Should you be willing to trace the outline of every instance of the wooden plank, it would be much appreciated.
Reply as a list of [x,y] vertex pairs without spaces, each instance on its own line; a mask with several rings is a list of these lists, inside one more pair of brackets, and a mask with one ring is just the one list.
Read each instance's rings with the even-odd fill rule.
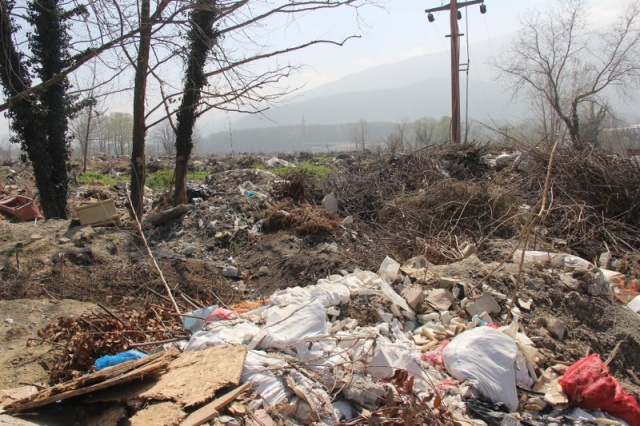
[[[148,376],[157,373],[168,366],[170,361],[177,354],[170,352],[163,352],[158,356],[148,357],[141,360],[134,361],[129,363],[139,365],[139,362],[151,357],[153,362],[144,364],[140,367],[133,369],[123,367],[118,369],[119,366],[111,367],[116,371],[122,371],[131,370],[123,374],[116,376],[109,374],[110,378],[101,382],[84,387],[76,388],[70,386],[70,382],[47,389],[31,397],[20,400],[3,407],[6,412],[13,413],[47,405],[54,402],[86,394],[120,384],[143,379]],[[93,374],[102,377],[108,376],[101,372]],[[61,390],[58,393],[54,392],[55,389]]]
[[252,386],[250,382],[248,382],[231,391],[221,397],[216,399],[203,407],[195,411],[180,424],[180,426],[199,426],[217,416],[220,409],[232,402],[239,396]]
[[228,345],[208,348],[200,351],[185,352],[178,358],[171,362],[167,370],[151,388],[140,394],[141,398],[151,400],[172,400],[178,402],[184,407],[189,407],[204,403],[214,398],[217,391],[225,387],[239,385],[242,372],[247,352],[247,347],[243,345]]

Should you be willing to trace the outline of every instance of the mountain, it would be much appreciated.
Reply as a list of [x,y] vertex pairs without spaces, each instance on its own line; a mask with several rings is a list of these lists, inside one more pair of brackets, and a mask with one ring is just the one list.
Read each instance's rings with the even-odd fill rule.
[[[313,124],[335,124],[357,122],[361,119],[373,121],[399,122],[403,120],[413,121],[422,117],[435,117],[450,116],[451,93],[449,80],[441,78],[432,78],[416,84],[391,89],[340,93],[310,99],[281,106],[268,111],[266,115],[271,122],[257,116],[246,117],[234,125],[235,129],[269,127],[280,125]],[[525,112],[524,106],[513,104],[495,82],[469,81],[469,118],[487,122],[519,119]],[[463,120],[465,106],[463,94]]]
[[[334,124],[355,122],[359,120],[397,122],[404,119],[413,120],[424,116],[437,117],[451,115],[450,72],[450,58],[448,50],[436,53],[409,58],[395,63],[377,66],[355,73],[300,94],[291,101],[268,110],[263,116],[246,116],[234,123],[233,128],[240,129],[302,124]],[[488,63],[496,48],[500,48],[509,38],[501,38],[490,42],[486,42],[471,46],[471,61],[469,87],[469,115],[477,120],[486,121],[514,120],[526,111],[524,106],[512,103],[508,93],[492,79],[493,72]],[[461,72],[462,111],[464,117],[466,76]]]

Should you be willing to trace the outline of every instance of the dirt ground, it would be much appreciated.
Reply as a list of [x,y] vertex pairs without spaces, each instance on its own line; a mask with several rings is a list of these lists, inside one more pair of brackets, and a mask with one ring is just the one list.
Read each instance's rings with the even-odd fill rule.
[[[457,174],[440,166],[421,172],[414,159],[372,159],[383,164],[378,170],[355,168],[359,158],[350,156],[348,160],[334,159],[334,167],[357,174],[329,179],[342,203],[340,212],[327,216],[320,202],[328,189],[315,182],[307,182],[306,199],[300,202],[276,194],[283,192],[279,177],[260,169],[235,169],[228,158],[202,162],[216,167],[201,186],[210,190],[205,199],[195,201],[187,214],[155,227],[146,226],[144,231],[150,248],[176,298],[183,306],[216,304],[228,306],[241,301],[264,299],[280,288],[309,285],[330,274],[357,269],[376,270],[387,254],[399,261],[425,254],[435,274],[460,279],[472,287],[487,284],[500,294],[532,301],[531,310],[522,310],[521,325],[543,355],[540,368],[558,363],[570,364],[589,353],[599,353],[604,360],[612,356],[610,367],[615,378],[635,397],[640,398],[640,316],[625,308],[619,301],[588,294],[581,283],[588,279],[554,267],[525,266],[518,289],[514,288],[519,267],[508,258],[523,228],[523,220],[515,216],[520,204],[536,196],[526,192],[516,170],[489,173],[484,167],[459,180],[472,179],[470,198],[462,210],[449,210],[452,203],[443,187],[432,193],[424,192],[435,185],[428,180]],[[124,191],[120,187],[95,184],[75,188],[70,199],[71,207],[102,192],[115,200],[125,220],[121,227],[81,227],[76,219],[20,223],[0,219],[0,369],[0,389],[30,384],[48,385],[51,365],[60,353],[55,342],[41,341],[36,332],[60,317],[70,317],[92,312],[106,315],[97,302],[118,315],[131,309],[144,310],[149,303],[165,303],[165,289],[133,222],[126,218]],[[563,215],[528,248],[568,251],[592,260],[603,248],[584,243],[591,234],[579,234],[572,227],[572,209],[564,208]],[[626,224],[623,232],[631,232],[627,252],[613,249],[618,267],[633,276],[640,272],[633,260],[636,228]],[[5,192],[23,187],[28,195],[34,190],[26,170],[21,176],[5,177]],[[365,324],[375,318],[366,306],[348,306],[345,313]],[[496,194],[477,182],[479,172],[488,185],[503,185],[498,198],[483,198],[473,207],[476,194]],[[148,191],[147,211],[160,210],[163,191]],[[550,335],[548,324],[553,318],[567,326],[562,339]],[[464,260],[458,249],[463,242],[475,242],[478,253]],[[238,189],[246,182],[253,183],[251,197]],[[555,224],[561,225],[574,234],[558,235]],[[258,226],[267,223],[277,228],[262,232]],[[397,176],[402,176],[406,183],[395,185]],[[476,209],[467,217],[464,209]],[[110,170],[101,162],[101,171]]]

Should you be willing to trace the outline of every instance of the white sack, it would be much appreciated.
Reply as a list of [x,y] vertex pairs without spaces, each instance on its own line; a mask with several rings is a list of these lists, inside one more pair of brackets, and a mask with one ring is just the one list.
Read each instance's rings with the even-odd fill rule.
[[503,402],[511,412],[518,410],[518,399],[516,387],[516,378],[515,363],[519,353],[516,343],[512,338],[497,330],[487,327],[478,327],[459,334],[446,347],[443,352],[443,361],[448,372],[459,381],[468,381],[484,397],[495,403]]

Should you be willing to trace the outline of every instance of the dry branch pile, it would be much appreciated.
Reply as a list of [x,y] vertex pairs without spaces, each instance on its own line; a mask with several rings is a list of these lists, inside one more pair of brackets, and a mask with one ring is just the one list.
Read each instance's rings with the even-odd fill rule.
[[[73,318],[63,317],[56,322],[37,332],[42,341],[52,342],[60,352],[60,356],[56,358],[55,364],[49,366],[51,383],[57,383],[75,378],[91,370],[95,359],[106,354],[113,355],[129,348],[130,344],[152,342],[187,336],[179,324],[171,307],[151,304],[145,308],[144,312],[123,309],[116,317],[114,313],[85,315]],[[144,349],[155,347],[151,344]]]

